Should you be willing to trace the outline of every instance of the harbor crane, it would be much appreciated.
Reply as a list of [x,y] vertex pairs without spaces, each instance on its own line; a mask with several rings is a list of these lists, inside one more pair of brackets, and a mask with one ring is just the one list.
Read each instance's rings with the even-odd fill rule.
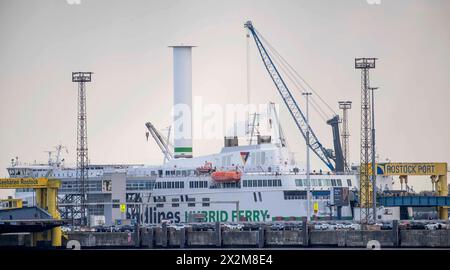
[[[164,138],[164,136],[156,129],[152,123],[148,122],[145,124],[149,132],[146,133],[148,140],[148,133],[150,133],[157,144],[158,146],[161,150],[164,156],[164,163],[174,158],[173,151],[172,153],[173,146],[170,144],[169,139]],[[170,128],[169,130],[169,136],[170,134]]]
[[[331,171],[344,172],[344,162],[339,133],[339,118],[337,114],[331,119],[326,122],[333,127],[334,154],[332,150],[325,149],[306,120],[305,116],[282,77],[263,43],[259,33],[254,27],[251,21],[247,21],[244,25],[250,32],[252,34],[262,60],[270,76],[289,111],[302,135],[310,148]],[[266,42],[265,40],[266,45],[271,46]]]

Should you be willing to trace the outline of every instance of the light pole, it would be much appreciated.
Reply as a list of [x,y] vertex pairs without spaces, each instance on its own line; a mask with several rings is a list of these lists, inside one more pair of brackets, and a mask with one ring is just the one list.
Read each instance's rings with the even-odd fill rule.
[[310,182],[310,159],[309,154],[310,150],[309,137],[309,96],[313,94],[310,92],[304,92],[301,94],[306,96],[306,123],[308,127],[306,133],[306,142],[307,152],[306,150],[307,156],[307,219],[308,223],[311,219],[310,214],[311,213],[310,208],[311,208],[310,203],[311,205],[310,187],[311,183]]
[[374,105],[374,90],[378,90],[378,87],[369,87],[369,91],[370,89],[372,93],[371,105],[372,113],[372,173],[373,197],[372,195],[373,203],[373,219],[375,223],[377,218],[376,211],[376,200],[377,202],[376,196],[377,192],[376,181],[376,168],[375,161],[376,163],[375,150],[375,132]]

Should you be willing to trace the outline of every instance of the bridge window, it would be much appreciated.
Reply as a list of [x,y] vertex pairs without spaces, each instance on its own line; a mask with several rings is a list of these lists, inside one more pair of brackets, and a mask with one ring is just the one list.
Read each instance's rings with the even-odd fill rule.
[[336,179],[331,179],[331,184],[334,188],[336,185]]
[[347,183],[348,187],[351,187],[352,185],[351,179],[347,179]]

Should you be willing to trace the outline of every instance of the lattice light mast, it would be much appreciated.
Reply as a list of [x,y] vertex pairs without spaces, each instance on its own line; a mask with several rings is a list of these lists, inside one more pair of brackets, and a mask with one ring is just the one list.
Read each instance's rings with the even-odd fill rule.
[[88,157],[87,134],[87,124],[86,101],[86,93],[85,82],[91,82],[91,78],[92,72],[72,72],[72,82],[78,82],[78,107],[77,130],[77,182],[79,190],[76,203],[74,204],[79,204],[80,210],[80,226],[84,226],[88,225],[88,221],[86,217],[88,216],[86,204],[87,197],[86,186],[88,179]]
[[350,167],[349,146],[349,138],[350,136],[348,126],[348,111],[349,109],[350,111],[352,102],[350,101],[339,101],[339,108],[343,110],[342,131],[342,142],[344,157],[344,169],[346,172],[350,171]]
[[372,200],[373,192],[369,164],[372,160],[372,141],[371,118],[370,89],[369,70],[375,68],[375,63],[378,58],[355,58],[355,69],[361,69],[361,129],[360,133],[361,137],[360,154],[360,192],[359,196],[360,208],[360,220],[362,224],[367,224],[374,220],[374,216],[369,215],[373,205]]

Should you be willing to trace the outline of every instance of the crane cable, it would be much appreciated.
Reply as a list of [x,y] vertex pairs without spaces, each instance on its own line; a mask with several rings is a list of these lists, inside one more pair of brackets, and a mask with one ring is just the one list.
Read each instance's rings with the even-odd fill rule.
[[[310,89],[317,95],[310,97],[313,104],[317,106],[316,110],[317,112],[317,108],[321,111],[322,115],[325,115],[325,118],[331,118],[322,108],[315,100],[315,96],[317,96],[322,103],[326,105],[333,115],[335,113],[333,110],[313,88],[304,80],[301,77],[284,58],[278,53],[274,47],[269,44],[265,44],[271,49],[270,53],[274,56],[274,60],[275,59],[279,58],[281,62],[281,66],[285,67],[284,71],[288,74],[292,74],[291,75],[294,79],[290,78],[297,86],[298,87],[296,90],[300,92],[309,91],[307,90]],[[307,85],[307,87],[303,86],[300,82],[301,81],[295,80],[295,79],[295,75],[296,76],[302,79],[303,83]],[[302,91],[299,88],[300,88],[304,89]],[[268,43],[266,39],[265,41],[267,43]]]
[[[303,90],[305,91],[307,90],[302,87],[304,86],[299,85],[292,77],[292,76],[285,68],[282,63],[278,62],[276,58],[273,58],[273,61],[276,62],[277,66],[283,71],[288,79],[297,87],[296,90],[300,92],[302,91],[298,89],[299,88],[305,89]],[[329,117],[323,110],[317,102],[316,100],[310,97],[311,105],[311,106],[325,122],[326,122]]]
[[[288,79],[298,88],[294,89],[299,92],[303,92],[308,90],[296,80],[293,77],[295,76],[286,65],[284,62],[280,62],[278,61],[279,57],[275,56],[272,51],[268,50],[267,53],[271,54],[271,58],[273,58],[273,61],[276,63],[280,70],[281,70],[285,73],[286,73]],[[323,110],[319,104],[317,104],[316,100],[312,98],[311,99],[311,103],[312,107],[324,121],[325,123],[329,117]],[[305,91],[301,91],[300,89],[301,88]]]
[[283,63],[287,66],[290,71],[291,72],[299,78],[307,87],[301,87],[305,90],[308,88],[315,93],[322,103],[326,105],[329,110],[334,114],[336,114],[329,104],[321,97],[319,93],[310,86],[306,81],[282,56],[259,32],[257,33],[262,36],[261,37],[261,38],[272,51],[275,56],[280,58]]
[[[261,39],[270,49],[273,55],[279,58],[283,64],[291,74],[298,77],[307,87],[307,89],[311,90],[319,99],[333,114],[334,115],[336,115],[336,113],[331,107],[319,94],[314,88],[312,88],[310,84],[289,64],[273,46],[265,39],[263,35],[255,29],[258,35]],[[300,87],[306,91],[306,87]],[[296,84],[301,85],[298,80]],[[324,113],[322,109],[321,109],[323,113]],[[320,105],[319,108],[321,108]]]
[[[277,66],[295,86],[298,92],[302,92],[307,91],[305,87],[295,79],[295,74],[294,74],[290,71],[288,65],[287,67],[285,63],[279,61],[279,57],[275,56],[272,51],[268,50],[267,51],[267,52],[270,56],[272,60]],[[325,123],[330,117],[323,110],[319,104],[317,104],[316,100],[312,98],[310,98],[311,103],[311,107],[315,110]],[[304,90],[305,91],[301,91],[300,88]],[[267,41],[264,42],[267,43]]]

